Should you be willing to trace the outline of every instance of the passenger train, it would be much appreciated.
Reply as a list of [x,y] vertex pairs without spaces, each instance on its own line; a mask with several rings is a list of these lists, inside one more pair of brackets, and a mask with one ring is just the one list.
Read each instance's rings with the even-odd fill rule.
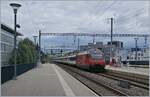
[[94,48],[92,49],[90,49],[86,51],[78,53],[79,54],[69,56],[61,57],[53,59],[54,62],[64,63],[70,65],[78,67],[84,69],[92,71],[98,71],[102,72],[105,71],[105,63],[104,56],[103,52],[98,49]]

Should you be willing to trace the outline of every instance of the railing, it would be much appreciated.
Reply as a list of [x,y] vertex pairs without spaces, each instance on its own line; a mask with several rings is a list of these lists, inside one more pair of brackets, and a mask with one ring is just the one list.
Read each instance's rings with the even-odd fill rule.
[[[1,84],[5,83],[7,81],[12,79],[14,75],[14,66],[12,65],[9,66],[1,67]],[[37,65],[33,63],[31,64],[21,64],[17,65],[16,69],[18,69],[16,71],[17,75],[20,75],[33,68]]]

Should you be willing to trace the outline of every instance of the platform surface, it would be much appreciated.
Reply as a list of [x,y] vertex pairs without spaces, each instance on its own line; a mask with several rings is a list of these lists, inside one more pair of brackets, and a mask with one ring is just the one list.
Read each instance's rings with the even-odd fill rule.
[[124,66],[120,67],[108,66],[110,65],[106,66],[106,69],[115,70],[116,71],[120,71],[132,73],[136,74],[145,75],[149,76],[149,68],[145,68],[131,67],[126,67]]
[[54,64],[42,64],[42,66],[33,69],[17,77],[17,80],[11,80],[1,85],[1,95],[4,96],[97,96],[97,95],[84,85],[70,75],[62,69],[56,65]]

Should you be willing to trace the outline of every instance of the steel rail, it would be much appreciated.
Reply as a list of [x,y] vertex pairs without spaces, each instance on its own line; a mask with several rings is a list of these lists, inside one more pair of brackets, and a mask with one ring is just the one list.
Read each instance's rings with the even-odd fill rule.
[[113,79],[118,81],[122,81],[127,80],[125,81],[129,82],[129,84],[142,88],[149,90],[149,85],[145,85],[135,81],[135,82],[132,80],[126,79],[121,77],[117,77],[112,75],[104,74],[97,74],[101,76],[102,76]]
[[135,77],[135,76],[127,74],[122,73],[121,75],[121,73],[117,73],[113,72],[114,73],[108,72],[105,74],[112,76],[118,77],[124,79],[132,81],[136,81],[137,82],[148,86],[149,84],[149,76],[148,78],[144,78],[142,75],[142,77],[138,76]]

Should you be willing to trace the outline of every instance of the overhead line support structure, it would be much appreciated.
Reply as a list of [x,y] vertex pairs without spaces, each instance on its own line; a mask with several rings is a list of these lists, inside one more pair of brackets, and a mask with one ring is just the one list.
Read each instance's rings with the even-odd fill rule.
[[[111,35],[110,34],[106,34],[94,33],[95,34],[87,33],[41,33],[41,36],[89,36],[94,37],[92,36],[99,37],[111,37]],[[112,37],[149,37],[150,35],[148,34],[113,34]]]
[[113,43],[112,45],[113,37],[113,18],[109,18],[111,19],[111,43],[110,54],[110,58],[112,63],[113,54],[112,53],[112,49]]

